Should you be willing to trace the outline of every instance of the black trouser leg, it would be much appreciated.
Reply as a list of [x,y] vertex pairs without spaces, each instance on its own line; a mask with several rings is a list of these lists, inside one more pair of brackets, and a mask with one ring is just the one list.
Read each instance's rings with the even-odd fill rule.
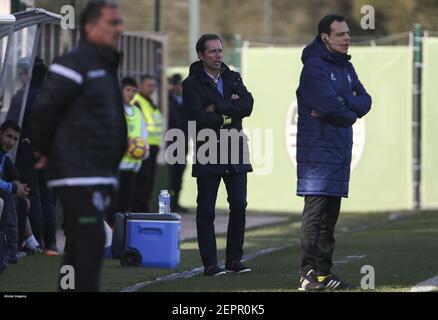
[[99,291],[99,279],[103,258],[105,240],[105,236],[103,224],[103,217],[107,214],[111,207],[111,202],[114,192],[112,186],[91,186],[87,187],[66,187],[57,189],[63,206],[64,221],[64,225],[66,237],[66,251],[63,264],[73,266],[75,273],[75,291]]
[[197,213],[196,217],[197,237],[200,254],[204,267],[208,267],[217,264],[217,250],[214,224],[215,216],[215,208],[218,190],[221,179],[221,176],[212,176],[208,177],[197,177]]
[[18,246],[21,246],[22,244],[26,239],[25,235],[24,234],[26,224],[26,220],[28,212],[28,208],[27,201],[23,198],[17,198],[16,201],[16,206],[18,222]]
[[147,173],[147,164],[148,166],[147,160],[143,160],[139,171],[136,175],[135,182],[136,188],[134,196],[134,201],[132,211],[135,212],[147,212],[147,210],[144,199],[145,199],[145,193],[147,178],[148,180]]
[[27,184],[30,189],[29,195],[27,196],[31,203],[30,211],[28,212],[28,216],[32,231],[37,241],[41,244],[43,243],[43,231],[44,221],[41,203],[40,187],[38,173],[34,167],[35,160],[33,147],[28,143],[22,141],[18,148],[16,160],[15,164],[20,175],[20,181]]
[[10,256],[16,256],[18,249],[18,225],[16,208],[15,197],[14,195],[5,191],[0,190],[0,196],[4,202],[3,211],[1,216],[0,225],[0,231],[3,231],[6,236],[7,242],[6,241],[5,255]]
[[170,183],[169,183],[171,199],[171,204],[172,210],[178,210],[180,207],[179,201],[181,188],[182,188],[182,184],[183,176],[186,166],[185,164],[174,164],[168,166],[169,170]]
[[169,187],[170,185],[170,190],[175,191],[173,192],[179,193],[181,189],[182,184],[183,176],[186,166],[185,164],[173,164],[168,166],[169,170],[169,174],[170,182]]
[[56,219],[54,207],[54,202],[53,195],[51,191],[46,184],[46,180],[44,175],[44,171],[38,171],[39,179],[40,200],[42,213],[44,225],[43,226],[43,235],[44,243],[45,247],[49,247],[56,250]]
[[227,200],[229,204],[229,211],[230,209],[227,235],[226,256],[226,260],[231,262],[236,260],[240,261],[243,255],[243,249],[245,229],[246,219],[247,193],[247,173],[242,174],[237,174],[223,177],[227,191]]
[[[134,198],[135,186],[136,172],[130,171],[124,171],[120,171],[119,190],[119,199],[118,212],[127,212],[131,210],[133,205]],[[114,223],[114,220],[110,221]]]
[[30,189],[30,194],[29,192],[28,198],[31,204],[28,216],[32,231],[37,241],[41,244],[43,243],[43,235],[44,221],[42,209],[41,204],[41,200],[40,189],[38,183],[37,175],[35,171],[35,174],[33,178],[27,181]]
[[136,189],[134,205],[133,211],[137,212],[150,212],[151,210],[150,204],[153,187],[155,179],[156,163],[157,157],[159,150],[159,146],[150,146],[150,153],[148,159],[142,162],[142,165],[136,177]]
[[328,274],[332,265],[332,257],[335,243],[334,236],[335,227],[339,215],[341,199],[340,197],[316,196],[305,196],[305,204],[302,216],[301,229],[301,238],[302,260],[301,266],[303,273],[307,273],[310,269],[314,269],[319,274]]
[[318,274],[325,275],[329,274],[333,264],[332,259],[333,254],[335,247],[335,240],[334,236],[335,228],[339,215],[340,211],[341,197],[328,197],[327,202],[325,213],[321,222],[321,231],[317,249],[317,254],[315,258],[316,268]]
[[147,168],[147,176],[145,192],[145,198],[144,202],[148,211],[151,211],[151,198],[155,180],[157,163],[157,158],[159,151],[159,147],[157,146],[152,146],[151,149],[150,155],[147,161],[149,161]]

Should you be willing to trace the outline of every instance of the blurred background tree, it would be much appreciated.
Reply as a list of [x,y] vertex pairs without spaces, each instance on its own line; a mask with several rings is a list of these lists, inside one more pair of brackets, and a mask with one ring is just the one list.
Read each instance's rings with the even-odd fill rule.
[[[232,47],[234,36],[239,33],[244,39],[254,43],[282,45],[302,45],[308,42],[316,33],[317,22],[326,14],[333,13],[344,15],[348,21],[354,41],[370,39],[403,33],[412,30],[414,23],[420,23],[426,29],[438,31],[438,0],[238,0],[200,0],[200,33],[212,32],[221,34],[225,41],[226,48]],[[141,31],[153,31],[155,24],[154,18],[156,1],[160,3],[160,29],[169,35],[170,65],[187,65],[189,61],[189,0],[118,0],[124,16],[126,30]],[[58,12],[63,4],[74,4],[79,10],[87,0],[35,0],[35,6]],[[363,16],[360,8],[365,5],[372,5],[375,9],[375,30],[361,30],[360,23]]]

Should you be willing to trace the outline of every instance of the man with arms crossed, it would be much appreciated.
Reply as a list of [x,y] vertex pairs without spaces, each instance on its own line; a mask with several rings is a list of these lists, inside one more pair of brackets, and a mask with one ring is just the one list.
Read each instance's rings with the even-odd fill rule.
[[305,203],[301,223],[302,275],[299,290],[349,289],[353,287],[342,281],[331,272],[333,254],[335,242],[334,236],[335,226],[340,212],[341,198],[348,196],[351,157],[353,141],[352,136],[353,132],[352,125],[369,111],[371,106],[371,99],[359,80],[348,54],[350,35],[349,28],[343,17],[336,15],[328,15],[318,23],[318,36],[303,50],[302,59],[304,65],[297,90],[298,110],[297,155],[297,195],[304,196]]

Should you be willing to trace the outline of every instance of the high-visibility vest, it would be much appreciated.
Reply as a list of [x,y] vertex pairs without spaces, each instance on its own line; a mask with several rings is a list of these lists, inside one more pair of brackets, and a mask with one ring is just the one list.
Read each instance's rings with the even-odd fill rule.
[[143,114],[147,126],[148,134],[148,141],[149,145],[160,146],[161,142],[162,134],[162,116],[160,111],[158,108],[154,108],[150,102],[140,94],[138,92],[134,97],[133,101],[130,103],[134,104],[135,103],[139,105]]
[[[133,110],[133,114],[124,113],[127,126],[128,139],[133,139],[137,137],[142,137],[142,126],[143,116],[141,111],[138,107],[133,106],[131,110]],[[121,170],[138,172],[140,168],[142,163],[142,159],[136,159],[131,156],[126,152],[120,164],[119,169]]]

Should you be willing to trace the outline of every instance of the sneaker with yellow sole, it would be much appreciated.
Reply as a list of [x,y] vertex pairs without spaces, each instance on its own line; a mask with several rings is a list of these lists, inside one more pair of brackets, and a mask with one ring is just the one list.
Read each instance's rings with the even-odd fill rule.
[[331,290],[352,290],[356,288],[356,287],[341,280],[336,276],[332,274],[328,274],[330,275],[321,275],[317,276],[318,282],[324,284],[326,289]]

